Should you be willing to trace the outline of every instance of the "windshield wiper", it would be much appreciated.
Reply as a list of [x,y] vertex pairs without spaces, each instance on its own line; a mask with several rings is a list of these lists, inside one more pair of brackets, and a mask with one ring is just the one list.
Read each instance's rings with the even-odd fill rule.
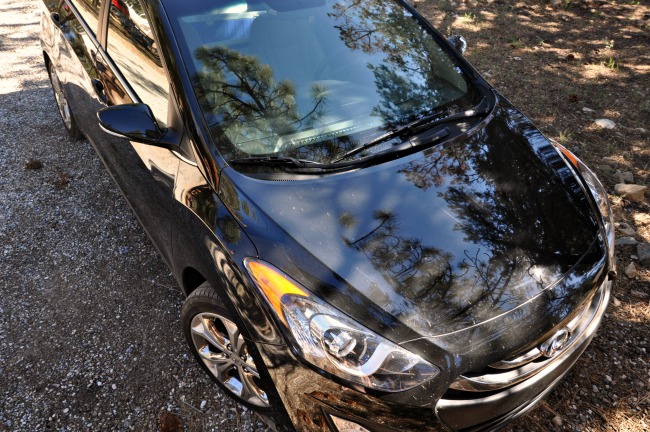
[[422,118],[392,130],[358,147],[351,150],[331,161],[331,163],[336,163],[355,155],[367,149],[382,143],[388,140],[406,133],[412,134],[416,134],[426,128],[428,129],[441,124],[453,122],[489,113],[489,106],[487,98],[485,96],[479,104],[469,110],[461,112],[441,118],[439,118],[439,114],[433,114]]
[[286,167],[309,168],[327,168],[329,164],[325,164],[314,161],[289,157],[267,156],[251,156],[253,157],[248,157],[230,160],[228,164],[241,165],[248,165],[271,166]]

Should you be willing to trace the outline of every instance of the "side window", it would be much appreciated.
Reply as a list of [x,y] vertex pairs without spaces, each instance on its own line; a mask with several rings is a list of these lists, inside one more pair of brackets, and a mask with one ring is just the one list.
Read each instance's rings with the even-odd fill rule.
[[142,102],[149,105],[161,127],[167,125],[169,86],[152,33],[151,28],[140,2],[136,0],[111,0],[107,41],[107,52]]

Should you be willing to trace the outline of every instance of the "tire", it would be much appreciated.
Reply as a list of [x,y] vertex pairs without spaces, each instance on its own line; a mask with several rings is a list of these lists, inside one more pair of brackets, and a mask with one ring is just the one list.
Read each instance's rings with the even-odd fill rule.
[[77,126],[75,119],[70,107],[62,85],[58,77],[58,74],[55,67],[51,61],[48,61],[47,65],[48,73],[59,113],[65,128],[71,138],[75,140],[81,139],[83,135]]
[[232,315],[223,305],[217,294],[208,284],[204,283],[194,291],[185,301],[181,310],[181,324],[185,338],[192,352],[201,366],[222,389],[230,396],[241,403],[258,411],[266,411],[271,409],[267,394],[260,386],[259,370],[240,331]]

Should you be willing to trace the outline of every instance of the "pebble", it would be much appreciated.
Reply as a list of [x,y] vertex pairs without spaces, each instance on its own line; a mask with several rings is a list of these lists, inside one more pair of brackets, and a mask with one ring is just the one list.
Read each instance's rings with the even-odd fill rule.
[[619,232],[625,236],[634,236],[636,235],[636,231],[628,224],[624,222],[619,222],[621,223],[615,223],[615,225]]
[[633,237],[620,237],[615,239],[615,246],[638,245],[636,244],[640,243]]
[[613,121],[609,119],[598,119],[594,121],[594,125],[595,124],[601,128],[606,129],[614,129],[616,125],[617,124]]
[[615,185],[615,193],[631,201],[639,202],[644,200],[644,195],[647,189],[647,186],[634,184],[629,184],[619,183]]
[[632,262],[626,267],[624,271],[626,276],[630,279],[635,279],[638,274],[638,272],[634,263]]
[[619,183],[634,183],[634,178],[633,173],[628,171],[622,172],[617,170],[615,173],[619,181]]
[[650,243],[639,243],[637,246],[637,254],[640,264],[645,265],[650,265]]
[[583,112],[588,113],[594,113],[595,111],[596,110],[587,107],[583,107],[582,110]]
[[621,305],[621,301],[615,297],[613,296],[611,296],[611,304],[615,307],[620,307]]
[[552,421],[553,425],[559,428],[560,427],[562,427],[563,423],[562,418],[558,415],[557,415],[553,417]]
[[602,162],[608,165],[619,165],[620,163],[621,162],[614,157],[608,156],[601,158],[601,160]]

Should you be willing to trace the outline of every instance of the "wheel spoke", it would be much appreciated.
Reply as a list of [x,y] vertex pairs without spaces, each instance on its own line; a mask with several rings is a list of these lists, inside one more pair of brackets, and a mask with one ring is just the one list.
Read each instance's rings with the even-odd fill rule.
[[239,374],[242,385],[240,397],[246,401],[253,404],[258,405],[261,403],[265,404],[268,403],[266,394],[262,391],[254,381],[251,373],[245,372],[241,369],[238,369]]
[[226,348],[227,343],[224,337],[215,326],[211,319],[198,315],[193,320],[191,329],[192,333],[201,337],[221,351],[228,351],[227,346]]
[[228,320],[221,320],[225,327],[228,334],[228,339],[231,346],[231,351],[238,355],[242,345],[243,337],[241,342],[240,340],[241,336],[240,337],[240,332],[237,326],[232,322]]
[[223,382],[224,380],[228,378],[228,372],[234,368],[235,366],[232,360],[223,353],[215,353],[211,351],[207,345],[203,349],[197,350],[210,370],[212,370],[216,378]]

